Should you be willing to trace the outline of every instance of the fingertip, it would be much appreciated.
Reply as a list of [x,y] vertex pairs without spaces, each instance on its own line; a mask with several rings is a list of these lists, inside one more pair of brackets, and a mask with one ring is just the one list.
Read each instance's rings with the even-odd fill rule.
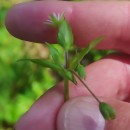
[[[60,13],[65,12],[65,15],[68,21],[69,21],[73,31],[74,32],[75,42],[78,46],[84,47],[89,42],[93,39],[102,35],[106,37],[104,41],[99,45],[99,49],[114,49],[122,51],[126,53],[130,53],[129,42],[130,42],[129,31],[130,26],[129,21],[130,3],[126,1],[127,2],[96,2],[89,1],[77,2],[55,1],[33,1],[35,2],[22,3],[13,7],[10,11],[7,17],[6,24],[8,31],[13,35],[18,38],[29,41],[38,42],[44,43],[45,41],[50,42],[55,42],[56,40],[56,31],[47,27],[46,25],[43,25],[43,22],[47,20],[49,15],[54,12],[56,13]],[[111,7],[111,12],[110,10]]]
[[100,112],[98,107],[98,103],[93,99],[90,97],[79,97],[77,98],[71,99],[71,100],[64,104],[60,110],[59,115],[58,113],[58,118],[57,122],[58,130],[91,130],[104,130],[105,125],[105,121]]
[[55,28],[51,28],[44,24],[46,20],[50,19],[49,18],[49,15],[55,12],[56,14],[65,12],[65,15],[67,19],[70,19],[70,15],[72,11],[72,7],[71,3],[63,1],[34,1],[32,2],[27,2],[18,4],[12,7],[9,12],[6,18],[6,26],[9,32],[16,37],[21,39],[24,40],[36,42],[42,42],[40,43],[49,42],[55,42],[57,34],[56,35],[57,30]]

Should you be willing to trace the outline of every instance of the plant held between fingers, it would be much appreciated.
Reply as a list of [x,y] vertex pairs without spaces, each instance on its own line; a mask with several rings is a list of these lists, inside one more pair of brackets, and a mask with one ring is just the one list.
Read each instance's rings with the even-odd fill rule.
[[[86,76],[86,73],[85,68],[81,63],[81,61],[84,57],[87,54],[99,43],[104,39],[103,37],[99,37],[90,42],[87,47],[86,47],[79,52],[76,51],[77,47],[74,45],[74,41],[73,34],[71,28],[69,24],[65,18],[63,13],[57,15],[54,13],[50,15],[48,20],[44,23],[47,24],[50,26],[58,28],[57,43],[55,44],[46,43],[50,51],[50,58],[48,59],[22,59],[19,61],[29,61],[37,64],[43,67],[51,68],[51,69],[55,71],[61,76],[62,76],[64,83],[64,91],[65,89],[64,95],[64,99],[66,102],[69,98],[69,81],[74,82],[72,83],[77,84],[76,78],[75,78],[76,76],[87,89],[97,101],[99,103],[99,107],[100,111],[104,118],[104,119],[109,120],[114,119],[116,115],[115,112],[115,110],[108,104],[104,102],[101,102],[91,90],[84,82],[83,80]],[[69,58],[70,50],[71,50],[73,49],[75,50],[75,54],[70,60]],[[61,49],[62,49],[63,53],[61,54],[57,48],[57,47]]]

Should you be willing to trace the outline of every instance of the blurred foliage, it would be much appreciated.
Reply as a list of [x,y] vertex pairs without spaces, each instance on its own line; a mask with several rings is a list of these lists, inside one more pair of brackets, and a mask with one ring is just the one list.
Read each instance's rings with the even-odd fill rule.
[[27,42],[22,41],[15,38],[8,33],[6,29],[4,24],[6,15],[8,10],[13,4],[17,2],[18,4],[18,0],[16,1],[10,0],[6,1],[4,0],[0,0],[0,130],[6,130],[13,129],[14,124],[23,113],[27,111],[34,101],[48,89],[54,85],[56,81],[50,74],[50,70],[48,69],[44,69],[30,63],[15,62],[19,59],[27,57],[47,57],[48,55],[48,49],[40,44],[34,44]]
[[[27,62],[21,63],[23,62],[15,62],[19,59],[29,57],[34,57],[32,58],[41,57],[47,57],[48,55],[48,51],[46,47],[40,44],[36,44],[23,41],[17,39],[10,35],[7,31],[4,24],[6,15],[8,10],[12,5],[16,3],[23,2],[23,0],[22,1],[18,0],[0,0],[0,130],[9,130],[13,129],[14,124],[23,113],[27,111],[34,101],[47,90],[54,85],[57,81],[56,79],[52,78],[51,71],[51,70],[38,67],[35,65]],[[87,61],[85,64],[87,64],[94,61],[99,59],[103,56],[109,53],[108,51],[100,51],[94,50],[86,57]]]

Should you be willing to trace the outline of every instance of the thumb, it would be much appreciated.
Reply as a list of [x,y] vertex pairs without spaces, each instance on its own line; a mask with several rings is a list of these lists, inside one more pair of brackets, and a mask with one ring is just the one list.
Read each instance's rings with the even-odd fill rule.
[[104,130],[105,128],[105,121],[100,113],[99,109],[98,104],[95,100],[89,97],[90,98],[84,97],[80,97],[72,99],[71,100],[64,104],[59,113],[57,120],[57,124],[58,130]]

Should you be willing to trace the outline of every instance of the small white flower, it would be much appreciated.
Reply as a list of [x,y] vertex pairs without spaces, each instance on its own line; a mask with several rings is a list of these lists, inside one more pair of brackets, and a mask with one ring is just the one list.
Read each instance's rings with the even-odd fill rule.
[[59,14],[61,13],[55,14],[57,13],[53,13],[48,17],[50,18],[43,23],[49,25],[53,26],[57,26],[63,21],[64,17],[64,13]]
[[45,21],[44,24],[51,25],[53,25],[53,22],[49,19]]

